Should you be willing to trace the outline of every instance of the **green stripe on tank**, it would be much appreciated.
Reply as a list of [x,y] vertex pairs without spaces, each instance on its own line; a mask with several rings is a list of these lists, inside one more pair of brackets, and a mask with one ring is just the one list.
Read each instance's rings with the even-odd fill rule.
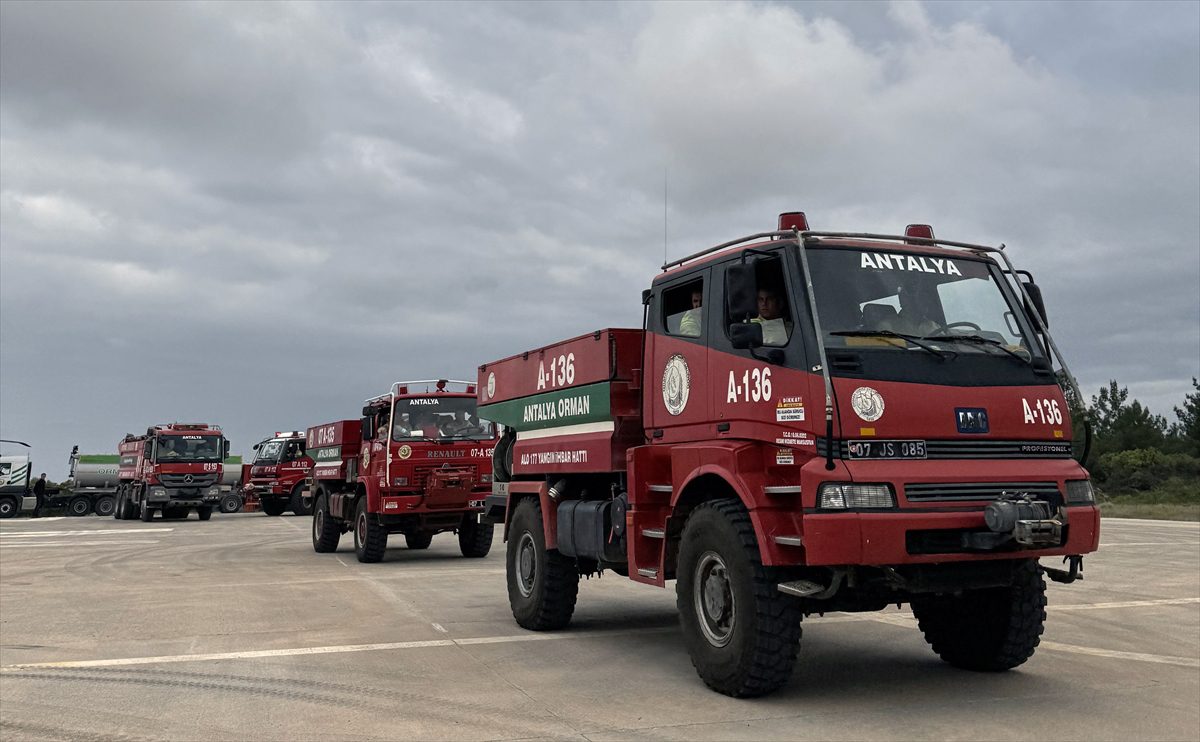
[[79,454],[78,459],[79,463],[98,464],[120,464],[120,455],[92,454]]
[[558,390],[513,400],[508,400],[479,407],[479,417],[513,428],[518,431],[532,430],[603,421],[612,420],[610,386],[607,381],[595,384]]
[[341,461],[341,446],[327,447],[307,450],[307,455],[312,458],[315,464]]

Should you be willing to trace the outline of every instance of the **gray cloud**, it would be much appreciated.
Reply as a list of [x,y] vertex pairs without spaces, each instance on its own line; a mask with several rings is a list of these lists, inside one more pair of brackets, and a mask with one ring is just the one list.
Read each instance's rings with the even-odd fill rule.
[[1157,412],[1169,413],[1198,372],[1200,304],[1200,50],[1196,5],[956,4],[456,4],[6,4],[0,16],[0,434],[33,441],[38,459],[56,470],[72,443],[107,451],[123,433],[163,419],[220,421],[243,452],[261,434],[347,416],[396,377],[470,376],[478,363],[597,327],[638,325],[638,299],[664,255],[664,170],[667,176],[666,250],[675,255],[771,225],[778,211],[804,207],[818,227],[892,231],[911,221],[931,221],[941,236],[1010,244],[1015,261],[1035,271],[1046,291],[1057,335],[1085,387],[1116,377]]

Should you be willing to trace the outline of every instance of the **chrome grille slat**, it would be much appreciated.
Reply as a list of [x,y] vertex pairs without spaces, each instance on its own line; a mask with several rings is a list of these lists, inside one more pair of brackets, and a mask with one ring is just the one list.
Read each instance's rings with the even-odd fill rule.
[[972,500],[994,500],[1004,492],[1019,492],[1056,500],[1061,497],[1057,484],[1053,482],[1002,482],[970,483],[948,482],[946,483],[908,483],[903,485],[905,498],[910,502]]

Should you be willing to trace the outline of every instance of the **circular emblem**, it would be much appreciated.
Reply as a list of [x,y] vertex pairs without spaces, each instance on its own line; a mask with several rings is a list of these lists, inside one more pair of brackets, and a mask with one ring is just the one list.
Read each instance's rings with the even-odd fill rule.
[[667,410],[672,416],[679,415],[686,407],[690,391],[690,371],[685,358],[680,354],[675,354],[668,359],[664,368],[662,382],[662,392],[663,400]]
[[486,394],[488,399],[495,397],[496,380],[494,372],[493,372],[488,375],[486,386]]
[[398,454],[401,459],[406,459],[410,458],[412,454],[412,448],[406,444],[401,446],[398,450]]
[[859,387],[853,393],[851,399],[852,408],[861,419],[868,422],[873,422],[881,418],[884,412],[885,406],[883,398],[877,391],[870,387]]
[[187,483],[191,483],[195,480],[194,479],[192,474],[187,474],[184,478],[184,482]]
[[363,460],[363,467],[364,469],[368,467],[370,462],[370,448],[369,444],[365,443],[361,447],[361,456]]

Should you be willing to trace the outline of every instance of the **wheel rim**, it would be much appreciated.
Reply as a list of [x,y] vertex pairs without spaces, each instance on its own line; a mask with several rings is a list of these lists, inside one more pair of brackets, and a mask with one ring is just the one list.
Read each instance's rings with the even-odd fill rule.
[[81,516],[87,512],[87,506],[86,502],[77,501],[73,504],[72,511],[74,515]]
[[530,597],[532,593],[536,576],[536,551],[532,534],[524,532],[519,539],[516,558],[517,586],[522,596],[526,598]]
[[110,507],[111,501],[103,498],[102,500],[98,501],[96,510],[99,515],[110,515],[112,512],[112,507]]
[[315,536],[319,537],[323,531],[324,511],[323,507],[318,507],[315,512],[313,521],[314,533]]
[[365,543],[367,531],[367,523],[366,512],[359,514],[356,525],[356,536],[360,544]]
[[735,601],[731,587],[727,566],[720,555],[710,551],[702,555],[697,564],[694,574],[694,606],[700,628],[707,641],[715,647],[724,647],[730,642],[735,626]]
[[4,515],[6,516],[13,512],[14,508],[10,501],[4,500],[6,501],[0,501],[0,515]]

